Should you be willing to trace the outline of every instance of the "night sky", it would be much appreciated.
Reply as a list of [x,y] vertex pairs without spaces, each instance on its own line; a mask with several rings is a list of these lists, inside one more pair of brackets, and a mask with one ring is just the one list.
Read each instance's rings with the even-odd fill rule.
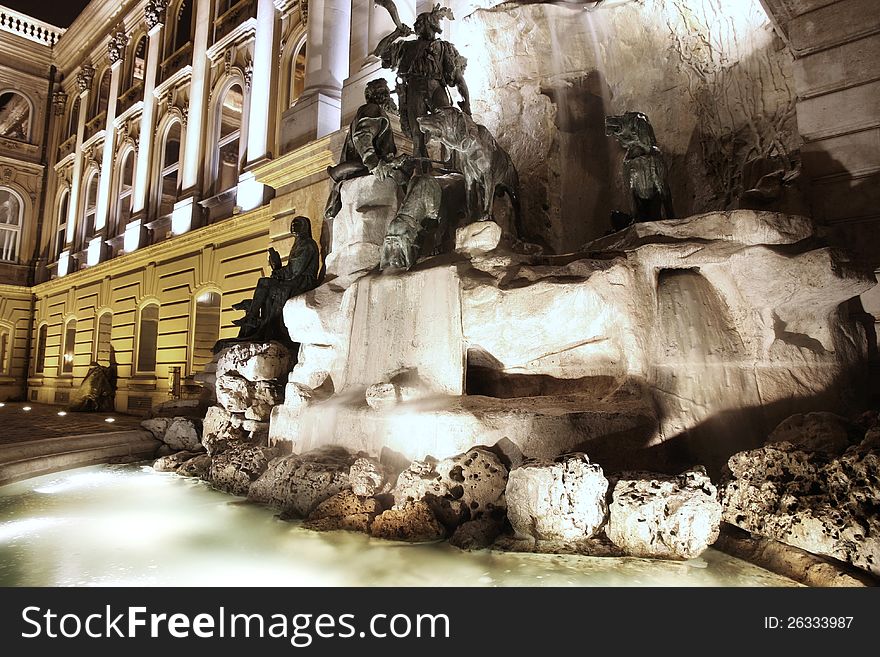
[[55,26],[65,28],[70,26],[74,19],[78,16],[88,3],[88,0],[2,0],[2,5],[46,22]]

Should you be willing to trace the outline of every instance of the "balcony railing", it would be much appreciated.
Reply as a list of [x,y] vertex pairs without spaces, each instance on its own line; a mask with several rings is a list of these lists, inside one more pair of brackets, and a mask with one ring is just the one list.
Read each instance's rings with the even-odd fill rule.
[[100,113],[86,123],[84,137],[84,141],[89,139],[101,130],[105,128],[106,120],[106,111]]
[[59,145],[58,154],[58,159],[59,161],[68,155],[73,152],[76,142],[76,134],[73,134],[64,141]]
[[256,18],[257,5],[256,0],[240,0],[223,14],[216,18],[214,22],[214,43],[219,41],[239,25],[250,18]]
[[123,113],[129,109],[140,100],[143,98],[143,86],[142,82],[138,81],[129,89],[121,94],[118,99],[117,108],[117,116]]
[[192,42],[188,42],[182,46],[163,61],[161,65],[161,81],[165,81],[192,61]]
[[51,47],[55,45],[65,30],[54,26],[6,7],[0,5],[0,29],[7,31],[32,41]]

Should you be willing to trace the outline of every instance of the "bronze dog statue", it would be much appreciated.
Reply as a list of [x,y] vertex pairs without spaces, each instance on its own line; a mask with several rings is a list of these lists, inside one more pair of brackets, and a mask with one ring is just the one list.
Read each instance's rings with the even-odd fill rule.
[[626,152],[623,167],[624,182],[630,195],[633,218],[637,222],[660,220],[664,213],[667,220],[675,217],[667,178],[667,170],[652,127],[645,114],[638,112],[628,112],[618,116],[607,116],[605,120],[606,135],[614,137],[622,145]]

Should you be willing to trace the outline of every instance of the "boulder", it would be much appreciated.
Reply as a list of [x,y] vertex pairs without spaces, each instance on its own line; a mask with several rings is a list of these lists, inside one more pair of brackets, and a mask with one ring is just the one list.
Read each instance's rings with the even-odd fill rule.
[[246,495],[252,483],[258,479],[266,470],[270,462],[276,455],[275,450],[270,448],[236,443],[228,446],[226,450],[219,454],[213,456],[208,476],[208,480],[214,487],[236,495]]
[[203,422],[202,443],[207,450],[209,454],[213,455],[224,451],[230,444],[247,440],[248,434],[243,428],[241,422],[236,422],[234,416],[220,406],[212,406],[208,410]]
[[276,405],[284,402],[284,386],[275,382],[267,381],[258,381],[252,387],[249,406],[244,411],[245,419],[266,422],[269,420],[272,408]]
[[235,344],[223,350],[218,361],[216,375],[218,383],[221,377],[230,373],[236,373],[248,381],[252,382],[261,381],[285,381],[294,361],[293,356],[285,346],[276,342],[268,343],[243,343]]
[[866,441],[859,445],[850,447],[837,458],[823,451],[805,451],[786,442],[770,444],[758,449],[736,454],[728,460],[730,477],[722,489],[723,520],[761,537],[774,539],[812,553],[832,557],[868,571],[876,576],[880,575],[880,519],[875,511],[880,497],[880,450]]
[[721,508],[717,490],[703,468],[688,471],[676,477],[671,477],[649,473],[626,473],[620,476],[613,490],[608,523],[605,532],[608,538],[628,555],[642,557],[685,560],[697,557],[719,537]]
[[360,457],[355,460],[349,471],[349,480],[353,494],[360,496],[372,496],[389,492],[392,487],[392,473],[377,459],[369,457]]
[[427,542],[443,539],[446,535],[446,530],[438,521],[426,503],[420,501],[408,502],[397,508],[387,510],[376,517],[371,526],[371,533],[374,537],[392,540],[412,542]]
[[572,453],[553,460],[538,460],[526,461],[521,467],[510,472],[506,490],[506,497],[508,518],[517,535],[540,540],[559,540],[572,541],[592,537],[604,524],[607,514],[606,494],[609,485],[600,466],[591,463],[584,453]]
[[201,442],[201,429],[200,422],[186,417],[175,417],[170,422],[162,440],[171,447],[175,449],[184,450],[199,451],[203,449]]
[[195,452],[185,451],[179,451],[173,454],[160,457],[153,464],[153,469],[159,472],[175,472],[182,464],[196,456]]
[[767,443],[787,442],[803,450],[821,451],[830,454],[840,454],[850,446],[852,437],[857,428],[844,417],[828,412],[812,412],[810,413],[793,415],[782,421],[767,438]]
[[280,457],[272,461],[267,470],[251,488],[249,495],[249,499],[276,507],[287,517],[305,517],[322,502],[349,487],[348,473],[355,459],[346,449],[331,447],[326,447],[301,455],[289,455]]
[[164,442],[165,433],[168,427],[171,422],[171,418],[163,417],[157,417],[153,418],[149,418],[141,421],[140,426],[150,432],[156,439]]
[[503,521],[486,517],[465,522],[456,528],[449,540],[450,544],[460,549],[468,551],[488,548],[500,534],[503,528]]
[[345,530],[369,533],[372,522],[376,516],[384,510],[382,506],[377,499],[370,497],[360,497],[351,490],[346,489],[322,502],[311,512],[303,526],[307,528],[320,531]]
[[217,378],[216,387],[216,395],[218,403],[227,411],[231,413],[243,413],[251,406],[253,397],[253,384],[245,378],[235,374],[225,374]]
[[208,478],[210,471],[212,460],[210,455],[202,453],[191,458],[180,465],[176,470],[177,474],[188,477],[194,477],[202,479]]

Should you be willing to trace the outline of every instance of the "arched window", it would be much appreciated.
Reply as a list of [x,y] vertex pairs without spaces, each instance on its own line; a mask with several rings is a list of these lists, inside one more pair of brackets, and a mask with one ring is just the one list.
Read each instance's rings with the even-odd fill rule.
[[97,206],[99,179],[97,171],[95,171],[87,179],[85,190],[85,201],[82,228],[80,236],[80,247],[85,248],[95,231],[95,222]]
[[196,307],[194,327],[192,372],[197,373],[202,371],[206,365],[212,361],[213,357],[212,349],[219,338],[220,330],[220,313],[221,295],[216,292],[203,292],[196,299]]
[[77,133],[80,107],[80,98],[76,97],[73,103],[68,120],[68,125],[67,138],[69,138]]
[[156,369],[159,314],[159,305],[151,304],[142,308],[140,313],[139,328],[137,338],[137,348],[136,371],[140,373],[153,373]]
[[13,91],[5,91],[0,94],[0,137],[26,142],[30,141],[32,116],[30,102],[22,95]]
[[0,261],[17,262],[19,257],[20,241],[23,219],[24,205],[20,196],[11,189],[0,187]]
[[97,116],[106,111],[109,100],[111,80],[111,72],[109,68],[104,70],[104,71],[100,80],[97,97],[95,105],[95,111],[93,116]]
[[194,0],[183,0],[177,7],[177,19],[173,26],[174,38],[171,52],[175,52],[188,43],[192,37],[193,8]]
[[4,326],[0,326],[0,375],[6,375],[10,374],[11,370],[12,333],[11,329]]
[[42,324],[38,331],[35,364],[35,374],[42,374],[45,369],[45,365],[46,345],[48,329],[48,324]]
[[76,319],[70,319],[65,326],[61,362],[61,374],[72,374],[74,366],[76,342],[76,335],[77,331],[76,327],[77,323]]
[[99,317],[95,334],[95,346],[94,361],[107,366],[111,361],[111,357],[112,345],[111,341],[112,325],[112,312],[104,312]]
[[238,183],[240,155],[239,151],[243,109],[243,94],[241,86],[236,83],[229,88],[224,95],[220,104],[218,114],[218,136],[216,156],[217,166],[217,173],[215,181],[215,191],[220,192],[230,189]]
[[162,161],[159,210],[159,215],[163,216],[172,212],[174,204],[178,199],[178,194],[181,142],[181,123],[175,120],[167,130],[162,152]]
[[135,163],[135,154],[133,150],[128,150],[122,159],[118,172],[118,182],[116,212],[116,221],[114,234],[118,235],[122,233],[131,219],[132,211],[133,189],[133,183]]
[[56,233],[56,238],[54,255],[56,259],[64,249],[66,242],[66,238],[68,217],[70,196],[69,189],[62,192],[61,200],[59,205],[58,226]]
[[138,84],[143,82],[145,77],[146,69],[147,48],[148,44],[147,37],[143,35],[136,43],[133,50],[129,88],[133,87]]
[[291,60],[290,73],[290,89],[289,106],[292,106],[298,99],[304,90],[306,62],[306,48],[307,44],[304,39]]

